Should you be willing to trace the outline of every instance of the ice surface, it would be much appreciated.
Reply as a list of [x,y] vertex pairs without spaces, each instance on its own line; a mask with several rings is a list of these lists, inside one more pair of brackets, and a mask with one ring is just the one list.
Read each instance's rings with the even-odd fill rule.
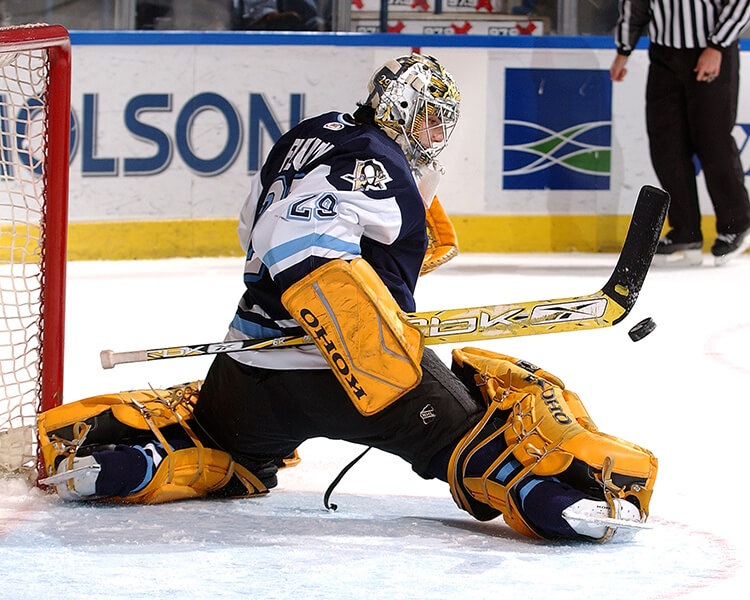
[[[194,501],[155,506],[68,505],[12,480],[0,481],[0,594],[4,598],[342,598],[555,598],[745,598],[750,584],[748,526],[744,512],[745,408],[750,397],[750,369],[746,349],[750,334],[747,298],[750,287],[750,256],[719,267],[651,271],[631,316],[614,328],[484,342],[480,346],[528,359],[561,377],[583,400],[600,429],[651,449],[661,461],[649,520],[656,528],[638,533],[632,540],[605,544],[549,543],[525,539],[498,521],[477,523],[456,508],[444,483],[419,479],[401,460],[373,450],[345,476],[332,497],[340,510],[328,513],[321,502],[324,491],[342,467],[362,450],[357,445],[314,439],[300,447],[302,464],[280,474],[280,484],[268,497],[228,501]],[[221,340],[240,294],[242,261],[236,258],[122,262],[73,262],[68,267],[65,401],[101,393],[174,384],[203,377],[211,358],[186,358],[100,369],[99,352],[105,348],[121,351]],[[617,259],[610,254],[465,255],[419,281],[418,310],[570,296],[594,292],[606,281]],[[646,316],[654,317],[658,328],[641,342],[631,343],[626,330]],[[446,362],[453,346],[433,347]]]

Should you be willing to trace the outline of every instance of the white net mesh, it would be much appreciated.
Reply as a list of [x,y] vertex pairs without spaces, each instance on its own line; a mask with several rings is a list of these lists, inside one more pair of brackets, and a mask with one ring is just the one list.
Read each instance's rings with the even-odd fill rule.
[[19,52],[3,52],[0,46],[0,471],[15,471],[34,468],[36,464],[35,425],[40,396],[41,316],[43,275],[41,265],[42,242],[40,237],[44,231],[46,142],[47,138],[45,97],[49,76],[49,67],[46,50],[27,50]]

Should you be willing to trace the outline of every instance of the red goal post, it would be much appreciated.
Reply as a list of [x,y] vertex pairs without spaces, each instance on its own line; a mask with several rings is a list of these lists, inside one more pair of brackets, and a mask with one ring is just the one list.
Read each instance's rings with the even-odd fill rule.
[[7,473],[27,473],[32,479],[37,470],[36,414],[62,403],[64,351],[65,292],[70,118],[71,53],[68,33],[62,26],[42,24],[0,28],[0,476]]

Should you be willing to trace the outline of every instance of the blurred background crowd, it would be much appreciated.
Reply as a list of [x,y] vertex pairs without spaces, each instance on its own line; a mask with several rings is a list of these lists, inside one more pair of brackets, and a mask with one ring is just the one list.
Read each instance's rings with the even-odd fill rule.
[[233,30],[306,31],[353,31],[350,15],[354,11],[370,10],[377,14],[402,10],[439,15],[444,11],[455,15],[464,11],[468,15],[503,18],[515,17],[519,19],[540,18],[546,20],[545,33],[556,35],[608,35],[612,33],[618,14],[618,0],[235,0],[0,0],[0,25],[5,26],[36,22],[58,23],[71,30],[187,30],[210,31]]

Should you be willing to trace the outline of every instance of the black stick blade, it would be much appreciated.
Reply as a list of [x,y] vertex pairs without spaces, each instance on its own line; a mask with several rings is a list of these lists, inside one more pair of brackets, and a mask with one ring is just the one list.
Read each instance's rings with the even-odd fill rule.
[[629,228],[618,262],[610,278],[603,288],[604,293],[623,308],[624,312],[613,323],[619,322],[626,316],[636,301],[651,264],[666,217],[670,201],[669,194],[665,191],[649,185],[642,187],[638,196]]

